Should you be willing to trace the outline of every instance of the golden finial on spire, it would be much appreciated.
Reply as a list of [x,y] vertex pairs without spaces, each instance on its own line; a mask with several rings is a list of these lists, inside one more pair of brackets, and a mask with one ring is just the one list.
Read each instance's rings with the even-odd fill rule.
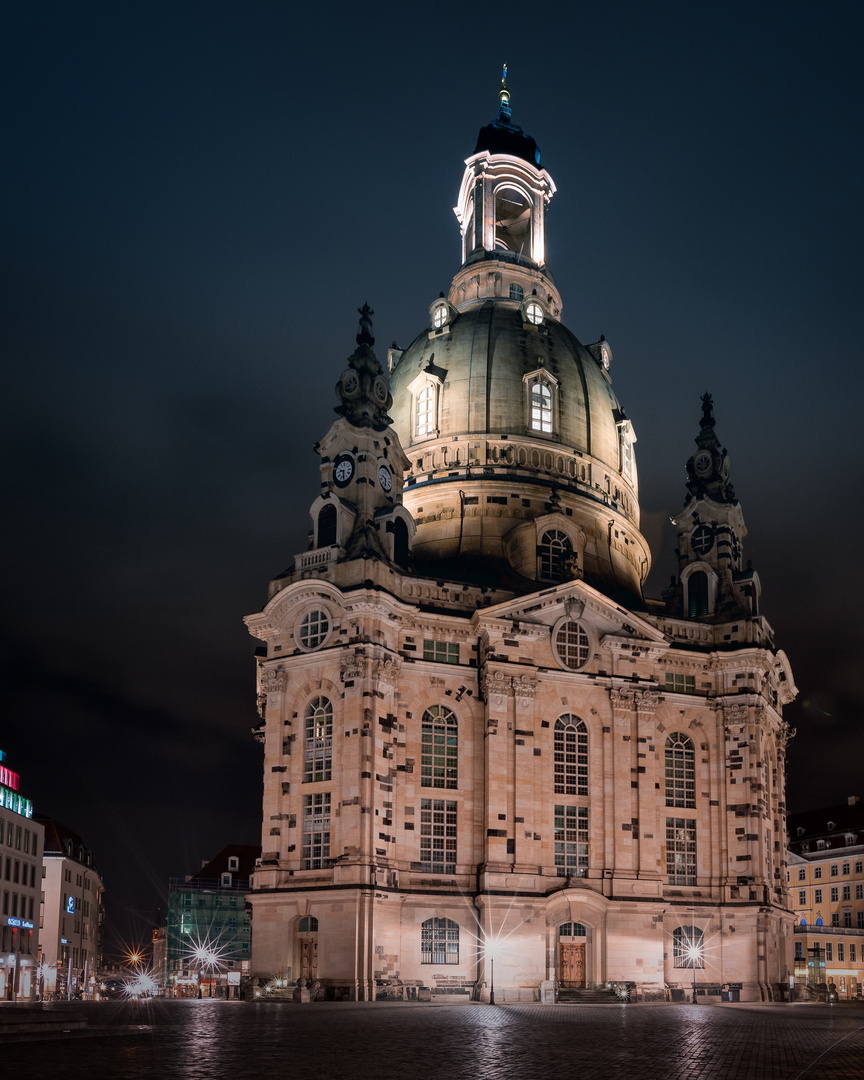
[[510,99],[509,92],[507,88],[507,65],[505,61],[503,65],[501,87],[499,94],[500,99],[503,104],[508,104]]

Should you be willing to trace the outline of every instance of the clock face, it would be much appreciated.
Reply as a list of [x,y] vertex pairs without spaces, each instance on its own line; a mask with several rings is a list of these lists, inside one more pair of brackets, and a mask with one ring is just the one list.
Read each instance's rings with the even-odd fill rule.
[[388,393],[388,385],[386,381],[383,377],[379,376],[375,379],[373,386],[373,394],[377,401],[383,404],[387,401]]
[[711,471],[712,465],[712,455],[706,451],[701,451],[694,457],[694,468],[697,474],[701,475],[705,475]]
[[694,531],[691,540],[691,546],[694,553],[698,555],[705,555],[712,547],[714,543],[714,530],[710,525],[702,524]]
[[382,465],[379,469],[378,473],[378,477],[381,487],[385,492],[389,492],[392,488],[393,483],[391,474],[389,470],[386,466]]
[[334,479],[337,485],[344,486],[350,481],[354,473],[354,459],[347,455],[340,455],[336,460],[334,468]]

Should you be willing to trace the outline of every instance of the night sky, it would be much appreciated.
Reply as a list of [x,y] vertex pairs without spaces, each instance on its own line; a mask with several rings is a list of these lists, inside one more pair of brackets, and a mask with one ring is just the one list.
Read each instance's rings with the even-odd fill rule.
[[241,619],[264,605],[267,585],[304,547],[319,475],[312,447],[333,421],[334,385],[354,344],[359,305],[372,305],[379,359],[394,339],[404,348],[428,323],[428,306],[458,270],[461,244],[452,206],[479,128],[495,116],[501,62],[508,61],[514,121],[536,138],[558,190],[548,212],[548,260],[564,300],[563,320],[582,341],[610,340],[615,390],[636,428],[643,528],[655,553],[648,594],[658,596],[675,565],[669,516],[680,510],[704,392],[709,390],[749,532],[744,549],[762,578],[764,612],[789,656],[801,695],[786,715],[799,732],[790,747],[788,807],[799,811],[864,795],[861,444],[862,361],[862,4],[708,3],[511,4],[333,4],[15,0],[5,6],[0,44],[3,91],[3,478],[2,711],[0,743],[38,812],[55,816],[85,838],[104,874],[111,941],[147,940],[170,876],[187,875],[229,842],[260,842],[261,749],[249,732],[256,723],[253,647]]

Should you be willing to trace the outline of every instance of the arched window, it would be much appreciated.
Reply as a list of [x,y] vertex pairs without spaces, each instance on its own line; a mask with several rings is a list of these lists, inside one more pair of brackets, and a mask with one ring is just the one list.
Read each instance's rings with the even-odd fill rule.
[[708,575],[703,571],[695,571],[688,577],[688,614],[691,619],[709,614],[708,589]]
[[665,744],[665,779],[666,805],[678,807],[695,807],[695,754],[692,741],[685,735],[676,732],[669,735]]
[[335,505],[331,502],[322,507],[318,515],[317,540],[317,548],[326,547],[337,544],[337,514]]
[[452,711],[444,706],[432,706],[424,712],[422,719],[421,786],[453,789],[457,788],[458,733],[456,716]]
[[403,569],[408,569],[410,565],[410,560],[408,528],[404,520],[400,518],[396,518],[393,524],[394,550],[394,562]]
[[431,918],[421,923],[421,962],[425,964],[459,964],[459,925],[448,918]]
[[530,424],[531,430],[546,433],[551,433],[553,429],[553,400],[552,391],[548,383],[538,378],[530,386],[531,398]]
[[564,579],[567,559],[573,554],[572,542],[567,534],[559,530],[552,529],[542,534],[538,548],[539,580],[559,582]]
[[702,930],[694,926],[679,926],[673,932],[673,961],[676,968],[700,969],[704,967],[704,942]]
[[427,383],[419,391],[416,398],[416,416],[415,433],[416,437],[421,438],[434,434],[435,428],[435,401],[436,389],[431,383]]
[[318,919],[315,917],[308,916],[300,918],[298,930],[302,933],[318,931]]
[[585,926],[580,923],[565,923],[560,926],[558,932],[560,937],[582,937],[587,936],[587,931]]
[[304,782],[330,781],[331,777],[332,739],[332,727],[333,713],[331,701],[325,697],[316,697],[307,706],[305,714],[305,735]]
[[554,731],[554,789],[556,794],[581,795],[588,795],[588,737],[586,724],[573,714],[564,714],[556,720]]

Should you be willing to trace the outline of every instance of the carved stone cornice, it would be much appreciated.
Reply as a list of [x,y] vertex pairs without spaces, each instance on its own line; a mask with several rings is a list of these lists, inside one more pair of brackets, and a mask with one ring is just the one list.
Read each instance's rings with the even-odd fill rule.
[[373,672],[374,679],[379,683],[386,686],[393,687],[397,684],[402,663],[401,658],[388,657],[384,659],[379,659],[374,661]]
[[615,717],[626,718],[632,716],[635,710],[636,705],[633,693],[612,688],[609,692],[613,714]]
[[258,687],[259,695],[266,697],[272,694],[283,694],[287,688],[288,679],[287,672],[281,669],[269,668],[269,669],[260,669],[259,674]]
[[618,658],[655,660],[667,653],[669,648],[666,642],[651,641],[646,639],[626,638],[618,635],[605,634],[600,643],[600,647],[611,652],[614,657]]
[[356,651],[349,654],[343,658],[340,667],[340,678],[343,683],[354,680],[360,679],[365,676],[367,668],[367,659],[365,655],[362,651]]
[[484,691],[484,695],[490,709],[503,709],[507,708],[507,702],[512,693],[512,679],[502,671],[486,672],[481,684]]
[[748,706],[741,704],[723,703],[723,711],[724,723],[729,726],[734,725],[741,725],[747,723],[750,717],[750,711]]
[[636,707],[639,714],[649,715],[653,715],[659,703],[660,697],[659,692],[649,689],[648,690],[638,691],[634,695]]

